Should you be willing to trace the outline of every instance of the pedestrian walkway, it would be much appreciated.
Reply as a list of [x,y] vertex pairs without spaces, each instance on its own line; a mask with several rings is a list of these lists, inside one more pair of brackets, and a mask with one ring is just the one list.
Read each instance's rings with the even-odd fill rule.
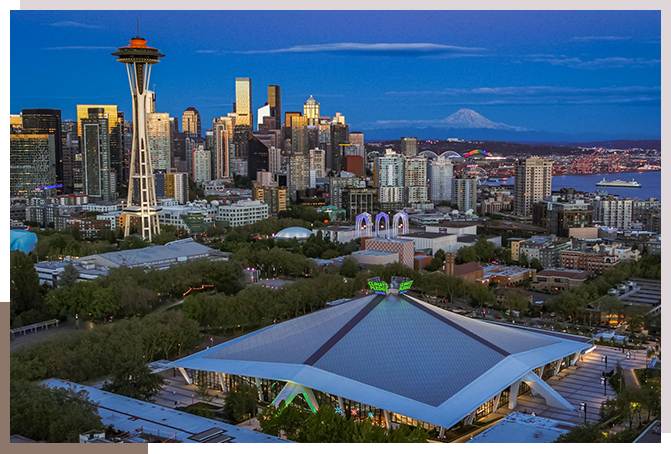
[[[177,373],[174,377],[161,374],[166,383],[162,390],[155,398],[155,403],[159,405],[171,408],[187,406],[199,402],[203,402],[197,393],[197,386],[186,384],[181,374]],[[224,405],[224,400],[225,394],[218,390],[208,389],[209,394],[214,398],[210,401],[206,403],[220,407]]]
[[[647,362],[646,352],[642,350],[635,352],[630,350],[630,358],[627,359],[627,350],[623,353],[621,349],[611,347],[597,346],[595,350],[583,356],[575,365],[562,370],[559,374],[548,379],[547,383],[564,398],[575,407],[574,411],[564,410],[547,406],[543,397],[529,393],[518,397],[517,405],[514,411],[521,412],[534,413],[538,416],[574,424],[586,421],[594,422],[599,420],[599,412],[603,401],[616,398],[616,394],[606,379],[605,385],[600,383],[603,373],[613,371],[619,365],[625,370],[625,381],[627,376],[636,378],[633,369],[644,368]],[[506,414],[512,412],[505,406],[497,413]],[[582,402],[586,407],[586,414],[579,411]]]

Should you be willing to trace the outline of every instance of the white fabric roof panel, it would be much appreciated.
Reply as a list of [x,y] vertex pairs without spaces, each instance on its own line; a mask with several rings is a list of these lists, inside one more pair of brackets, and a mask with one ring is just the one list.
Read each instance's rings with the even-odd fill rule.
[[588,339],[577,343],[578,338],[566,339],[471,319],[442,310],[404,295],[370,295],[266,328],[174,362],[172,366],[292,382],[444,427],[449,427],[535,368],[585,349]]

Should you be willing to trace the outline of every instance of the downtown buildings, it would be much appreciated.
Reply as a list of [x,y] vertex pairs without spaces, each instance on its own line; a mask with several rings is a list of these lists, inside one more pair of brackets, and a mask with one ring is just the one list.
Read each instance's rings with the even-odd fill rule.
[[552,162],[538,157],[531,157],[517,161],[514,167],[515,174],[514,195],[514,214],[523,217],[530,217],[532,213],[532,205],[537,201],[545,198],[551,195],[552,167]]

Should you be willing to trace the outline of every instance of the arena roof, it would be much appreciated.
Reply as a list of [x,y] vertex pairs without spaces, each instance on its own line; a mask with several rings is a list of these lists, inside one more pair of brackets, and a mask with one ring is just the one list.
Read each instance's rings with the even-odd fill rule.
[[[286,381],[370,405],[443,427],[450,427],[491,398],[538,367],[582,351],[589,340],[580,342],[488,323],[454,314],[405,295],[392,294],[376,295],[366,296],[266,328],[174,362],[171,366]],[[557,394],[558,402],[568,406]]]

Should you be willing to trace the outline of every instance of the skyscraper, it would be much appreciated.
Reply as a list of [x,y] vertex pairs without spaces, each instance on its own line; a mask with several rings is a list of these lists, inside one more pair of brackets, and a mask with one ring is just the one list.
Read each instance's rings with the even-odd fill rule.
[[296,191],[303,190],[307,188],[309,184],[309,173],[310,169],[308,139],[307,118],[300,116],[294,116],[291,122],[291,154],[289,162],[289,187],[291,200],[296,198]]
[[213,149],[213,159],[214,172],[211,179],[216,179],[227,178],[231,176],[230,169],[230,161],[231,155],[230,150],[232,146],[234,127],[234,117],[228,116],[218,118],[213,121],[213,136],[214,140]]
[[173,166],[171,153],[172,149],[172,145],[170,121],[170,117],[168,113],[151,113],[147,115],[147,128],[149,148],[151,152],[151,160],[153,171],[169,172]]
[[82,135],[81,126],[81,119],[88,117],[88,113],[90,108],[98,108],[102,109],[104,113],[107,118],[111,134],[111,128],[115,127],[119,121],[118,116],[118,106],[114,105],[77,105],[77,118],[78,130],[77,134],[80,136]]
[[429,196],[432,203],[437,204],[443,201],[452,201],[452,195],[453,164],[450,160],[439,156],[437,159],[432,160],[429,167],[430,171],[428,176],[430,181],[430,187]]
[[56,179],[55,168],[52,163],[55,159],[55,147],[56,137],[51,134],[10,134],[10,154],[9,158],[10,172],[10,197],[31,197],[51,193],[50,189],[41,189],[45,186],[55,185]]
[[61,132],[61,111],[53,109],[22,109],[22,134],[47,134],[54,135],[55,153],[53,165],[55,166],[56,184],[63,184],[63,162]]
[[281,96],[281,91],[280,86],[276,85],[268,85],[268,103],[270,107],[271,111],[271,116],[273,116],[275,120],[275,124],[273,129],[281,129],[282,125],[282,119]]
[[405,200],[407,204],[422,204],[428,202],[427,173],[427,158],[418,156],[404,158],[404,175],[406,195]]
[[401,154],[404,156],[414,156],[418,154],[418,137],[401,137]]
[[258,171],[268,171],[269,167],[269,156],[268,147],[250,132],[248,136],[248,175],[250,179],[255,180]]
[[342,156],[342,144],[349,144],[349,127],[345,124],[335,123],[331,125],[330,137],[331,139],[331,159],[329,163],[330,168],[337,173],[341,171],[343,167]]
[[274,126],[271,128],[267,126],[270,126],[268,119],[272,119],[272,125],[274,125],[274,117],[271,116],[271,108],[269,104],[265,103],[262,107],[258,109],[257,114],[257,131],[260,131],[270,129],[274,129]]
[[379,196],[382,210],[401,208],[404,201],[404,166],[403,157],[388,149],[385,154],[375,158],[374,167],[374,179],[375,185],[379,190]]
[[308,120],[308,126],[314,126],[318,125],[320,117],[319,113],[320,109],[320,105],[310,94],[310,98],[304,103],[303,108],[303,114]]
[[182,132],[199,137],[202,137],[201,121],[201,117],[197,109],[193,107],[188,107],[184,112],[182,116]]
[[254,126],[252,106],[251,78],[243,77],[236,78],[235,84],[236,88],[236,125],[246,125],[250,127]]
[[286,111],[285,114],[284,128],[285,132],[285,138],[290,140],[292,135],[291,130],[292,124],[292,120],[294,117],[298,117],[302,116],[302,112],[292,111]]
[[[130,46],[123,47],[111,55],[118,57],[118,61],[126,64],[133,101],[133,133],[128,196],[128,202],[125,211],[128,217],[132,216],[140,218],[140,229],[143,238],[151,241],[153,236],[158,234],[160,230],[158,215],[160,208],[156,207],[156,197],[147,130],[147,113],[152,110],[152,98],[149,89],[149,77],[151,65],[159,62],[159,58],[165,56],[156,49],[146,45],[146,40],[138,36],[130,40]],[[125,225],[125,236],[130,233],[130,219]],[[137,182],[138,198],[134,190]],[[137,200],[139,207],[133,204]]]
[[80,146],[83,159],[83,171],[84,193],[92,197],[99,197],[106,201],[112,200],[110,173],[110,143],[108,119],[103,108],[89,108],[87,117],[81,118],[79,127],[82,132]]
[[532,205],[537,201],[545,198],[551,195],[552,167],[552,162],[536,156],[520,160],[515,163],[514,202],[514,209],[513,211],[515,215],[529,217],[532,213]]
[[359,145],[360,147],[364,147],[364,133],[362,132],[357,131],[355,132],[350,132],[349,137],[349,142],[353,145]]
[[454,178],[452,181],[452,203],[458,205],[458,210],[464,212],[471,209],[475,212],[477,201],[477,180],[474,178]]

